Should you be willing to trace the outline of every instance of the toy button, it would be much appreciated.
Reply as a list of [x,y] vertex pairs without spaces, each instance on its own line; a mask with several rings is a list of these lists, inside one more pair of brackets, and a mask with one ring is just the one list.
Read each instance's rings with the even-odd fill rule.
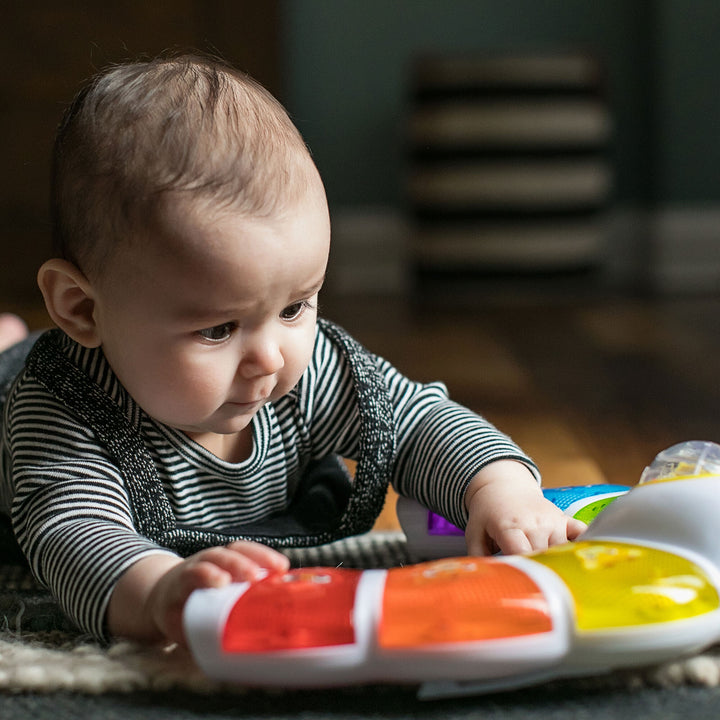
[[362,573],[358,570],[325,568],[305,568],[278,575],[272,575],[250,586],[246,592],[238,599],[228,615],[222,639],[223,650],[230,653],[264,652],[352,644],[356,639],[352,620],[357,586]]
[[589,525],[597,516],[620,496],[612,496],[614,497],[605,498],[589,504],[585,506],[576,512],[573,517],[584,522]]
[[446,643],[461,643],[523,636],[552,631],[552,620],[547,600],[535,582],[520,569],[492,558],[463,558],[441,560],[388,570],[383,599],[378,641],[381,647],[399,649]]
[[675,621],[694,617],[719,609],[718,592],[705,573],[697,566],[685,558],[662,550],[618,542],[581,541],[573,544],[558,546],[532,556],[532,560],[546,566],[555,572],[567,585],[574,599],[576,614],[576,626],[579,631],[587,632]]

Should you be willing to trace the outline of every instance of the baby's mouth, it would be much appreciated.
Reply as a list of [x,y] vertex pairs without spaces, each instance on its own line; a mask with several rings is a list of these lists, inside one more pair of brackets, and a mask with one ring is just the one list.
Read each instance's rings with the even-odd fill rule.
[[264,396],[253,400],[245,401],[229,401],[228,404],[235,407],[249,409],[255,407],[259,407],[264,404],[269,400],[268,396]]

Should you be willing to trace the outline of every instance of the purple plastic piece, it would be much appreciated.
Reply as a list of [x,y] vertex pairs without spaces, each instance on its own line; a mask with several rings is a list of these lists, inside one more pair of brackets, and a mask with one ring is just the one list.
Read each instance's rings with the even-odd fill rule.
[[428,535],[463,536],[464,534],[463,530],[459,528],[444,518],[432,512],[428,512]]

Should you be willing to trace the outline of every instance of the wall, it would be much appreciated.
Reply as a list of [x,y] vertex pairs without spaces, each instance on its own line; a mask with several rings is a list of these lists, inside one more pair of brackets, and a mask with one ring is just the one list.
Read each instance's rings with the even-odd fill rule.
[[663,0],[658,13],[654,86],[654,168],[651,261],[656,270],[655,277],[657,287],[671,289],[720,289],[720,95],[718,91],[718,72],[720,68],[720,48],[717,31],[720,26],[720,4],[711,0]]
[[39,302],[35,281],[36,268],[49,255],[50,237],[48,197],[50,155],[55,129],[63,111],[83,81],[103,65],[174,48],[195,48],[209,52],[217,52],[253,74],[275,92],[282,93],[279,57],[278,8],[276,0],[174,0],[170,3],[141,0],[123,0],[109,3],[81,0],[60,3],[53,0],[9,0],[3,6],[0,52],[0,150],[3,160],[3,172],[0,176],[0,308]]
[[403,176],[403,120],[407,105],[407,84],[412,58],[424,52],[592,50],[606,62],[608,97],[615,119],[614,147],[615,187],[606,260],[609,275],[625,283],[650,282],[666,289],[720,289],[720,184],[716,179],[720,151],[720,97],[715,88],[720,59],[716,30],[720,25],[720,3],[712,0],[392,0],[285,0],[282,4],[285,40],[286,102],[310,144],[327,185],[335,222],[336,256],[341,262],[344,242],[352,259],[363,228],[375,228],[393,238],[401,215]]
[[[34,270],[48,252],[47,178],[52,137],[63,107],[83,79],[106,62],[176,46],[215,48],[270,86],[286,103],[311,146],[327,184],[334,222],[336,261],[345,253],[348,282],[384,289],[402,286],[403,192],[403,129],[410,62],[420,52],[588,49],[601,53],[607,64],[608,94],[616,124],[613,152],[616,179],[606,262],[610,274],[631,283],[648,278],[667,289],[720,288],[720,183],[716,182],[720,159],[720,95],[716,87],[720,56],[716,30],[720,25],[720,4],[715,0],[367,0],[177,0],[171,3],[124,0],[111,3],[8,0],[4,5],[0,49],[0,139],[4,170],[0,180],[0,301],[35,299]],[[388,257],[389,264],[372,266],[374,257]],[[360,257],[366,276],[356,271]]]

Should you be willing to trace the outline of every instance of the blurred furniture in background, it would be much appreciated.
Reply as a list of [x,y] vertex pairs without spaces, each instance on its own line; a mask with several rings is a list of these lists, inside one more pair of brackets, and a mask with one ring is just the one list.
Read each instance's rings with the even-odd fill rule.
[[582,54],[553,55],[441,56],[420,58],[414,66],[408,134],[410,167],[407,187],[412,223],[410,254],[421,281],[444,273],[527,274],[564,272],[597,267],[602,261],[604,212],[609,202],[612,175],[608,151],[612,122],[603,91],[602,68],[594,57]]

